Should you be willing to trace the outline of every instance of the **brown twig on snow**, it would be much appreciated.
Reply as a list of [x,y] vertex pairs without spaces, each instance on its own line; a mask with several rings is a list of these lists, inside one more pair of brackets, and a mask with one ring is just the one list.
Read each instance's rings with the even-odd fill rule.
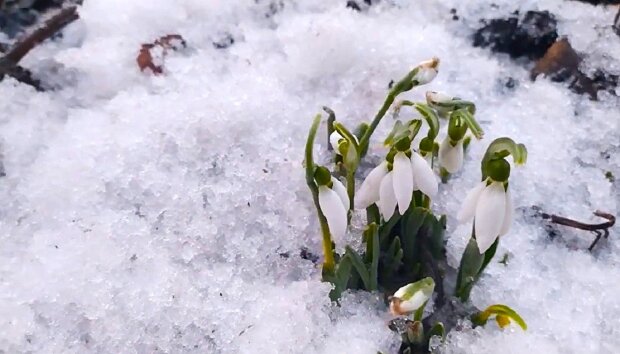
[[615,223],[616,219],[614,215],[597,210],[593,214],[609,221],[597,224],[588,224],[556,215],[544,213],[540,214],[543,219],[547,219],[554,223],[578,229],[595,233],[597,236],[588,249],[591,252],[602,236],[603,237],[608,238],[609,234],[609,230]]
[[33,78],[31,73],[26,69],[19,66],[18,64],[35,46],[51,37],[60,30],[70,23],[78,19],[77,6],[71,6],[62,9],[43,23],[44,24],[31,33],[18,40],[14,45],[10,47],[0,59],[0,81],[6,75],[12,76],[19,81],[34,86],[38,91],[42,89],[39,81]]

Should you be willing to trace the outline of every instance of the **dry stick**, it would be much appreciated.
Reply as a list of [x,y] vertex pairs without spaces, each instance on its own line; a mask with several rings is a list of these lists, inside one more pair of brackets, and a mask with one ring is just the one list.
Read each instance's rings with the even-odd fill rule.
[[35,46],[49,38],[70,23],[79,18],[76,6],[71,6],[60,10],[53,16],[44,22],[42,26],[38,28],[28,35],[21,39],[8,50],[4,56],[0,58],[0,80],[6,75],[10,75],[19,81],[34,86],[38,89],[42,89],[38,80],[33,79],[29,71],[18,66],[19,61],[29,53]]
[[608,220],[607,222],[596,224],[588,224],[580,222],[567,218],[551,214],[541,213],[541,217],[544,219],[550,219],[551,222],[562,225],[578,229],[592,232],[596,234],[596,238],[587,250],[591,251],[603,235],[607,239],[609,235],[609,229],[615,224],[616,218],[612,215],[598,210],[593,213],[594,215]]

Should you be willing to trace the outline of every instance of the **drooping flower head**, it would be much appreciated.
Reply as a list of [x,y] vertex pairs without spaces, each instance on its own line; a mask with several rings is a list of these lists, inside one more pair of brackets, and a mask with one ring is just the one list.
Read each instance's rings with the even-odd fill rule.
[[345,186],[340,181],[333,177],[325,167],[319,166],[315,172],[315,178],[318,188],[318,198],[320,209],[326,220],[329,228],[330,233],[335,240],[342,240],[347,228],[347,214],[349,210],[349,200]]
[[517,144],[509,138],[501,138],[495,140],[489,147],[482,162],[483,180],[468,193],[457,216],[459,222],[466,222],[474,218],[474,236],[481,254],[486,252],[493,244],[498,237],[504,235],[509,231],[513,216],[513,207],[508,180],[510,176],[511,166],[505,159],[507,155],[512,155],[516,165],[525,163],[527,156],[527,151],[523,144]]

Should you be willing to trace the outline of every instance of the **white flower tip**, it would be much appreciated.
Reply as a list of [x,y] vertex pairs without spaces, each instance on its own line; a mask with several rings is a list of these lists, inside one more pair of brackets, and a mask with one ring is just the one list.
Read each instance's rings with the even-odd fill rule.
[[432,91],[427,91],[426,94],[426,99],[428,103],[443,103],[451,101],[453,97],[443,93]]
[[410,159],[403,152],[399,152],[394,156],[393,173],[393,184],[394,192],[398,206],[399,212],[402,216],[410,205],[414,188],[412,165]]
[[453,174],[457,172],[462,167],[464,151],[463,152],[462,140],[458,141],[455,146],[452,146],[449,137],[446,137],[440,146],[438,155],[439,161],[440,166],[446,169],[449,173]]
[[319,205],[322,213],[326,218],[329,230],[332,236],[335,240],[342,239],[342,238],[346,232],[347,226],[347,211],[340,196],[339,196],[337,192],[325,186],[319,186]]
[[336,153],[340,154],[339,149],[338,151],[339,141],[344,138],[336,131],[335,131],[331,133],[329,139],[330,143],[335,151],[336,151]]
[[503,184],[498,182],[493,182],[483,190],[478,199],[475,214],[475,226],[474,226],[477,243],[482,254],[490,247],[499,235],[502,229],[506,215],[506,195]]
[[419,64],[420,67],[428,69],[437,69],[439,65],[440,61],[439,58],[435,57],[430,58],[432,59],[426,60],[424,61]]
[[432,278],[428,277],[413,283],[401,287],[390,299],[390,311],[395,315],[402,315],[409,314],[417,310],[429,300],[433,293],[435,284]]

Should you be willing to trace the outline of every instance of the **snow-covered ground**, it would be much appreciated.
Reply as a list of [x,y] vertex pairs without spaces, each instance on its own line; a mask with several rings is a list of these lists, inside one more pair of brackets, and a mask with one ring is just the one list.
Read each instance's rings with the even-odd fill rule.
[[[345,1],[290,0],[277,7],[260,0],[86,0],[77,22],[68,27],[63,38],[37,47],[23,63],[48,76],[64,88],[43,94],[7,78],[0,83],[0,155],[6,175],[0,178],[0,353],[357,353],[396,352],[400,339],[385,326],[390,318],[380,294],[348,293],[339,307],[331,305],[317,266],[299,256],[302,246],[320,255],[318,224],[302,169],[303,144],[313,115],[328,104],[349,127],[372,117],[383,101],[389,80],[400,78],[414,64],[435,55],[442,59],[439,77],[427,87],[474,100],[487,137],[470,148],[464,172],[442,187],[434,208],[448,214],[448,254],[451,265],[457,266],[471,226],[457,224],[454,217],[465,194],[479,179],[478,163],[489,141],[504,134],[528,145],[528,165],[513,170],[511,184],[515,205],[523,210],[535,204],[546,211],[586,221],[597,221],[591,214],[597,208],[617,215],[619,206],[620,142],[618,98],[602,93],[598,102],[570,92],[565,85],[542,79],[530,83],[528,69],[506,57],[470,45],[470,36],[479,19],[507,15],[515,10],[549,10],[557,16],[560,35],[568,35],[576,50],[591,54],[590,64],[620,72],[620,39],[609,29],[616,9],[560,0],[483,2],[479,1],[384,1],[364,13],[345,8]],[[450,332],[444,353],[616,353],[620,343],[620,241],[617,226],[592,254],[586,251],[592,234],[559,229],[570,242],[550,241],[541,223],[519,211],[510,234],[502,238],[497,258],[509,253],[507,265],[493,262],[471,296],[478,308],[501,302],[515,308],[530,325],[526,333],[517,327],[501,331],[496,325]],[[135,59],[141,44],[170,33],[181,33],[190,48],[166,57],[166,75],[155,76],[139,72]],[[229,33],[236,42],[225,50],[212,45]],[[425,87],[403,96],[421,100]],[[508,76],[519,82],[513,90],[503,86]],[[453,21],[450,9],[455,7],[461,20]],[[616,177],[614,184],[604,175],[608,170]],[[383,123],[377,136],[391,128]]]

